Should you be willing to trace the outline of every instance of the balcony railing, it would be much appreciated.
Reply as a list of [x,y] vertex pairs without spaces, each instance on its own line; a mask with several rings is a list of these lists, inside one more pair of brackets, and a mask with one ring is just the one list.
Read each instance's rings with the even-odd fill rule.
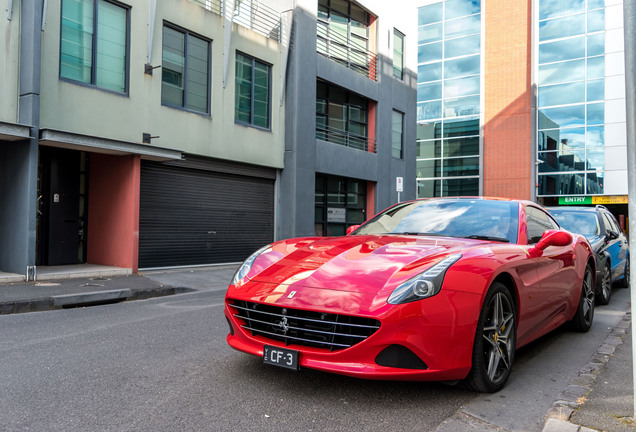
[[316,139],[327,141],[333,143],[366,151],[373,153],[376,153],[376,140],[366,136],[360,135],[343,130],[323,125],[316,125]]
[[367,49],[364,45],[355,43],[353,40],[349,40],[339,33],[333,30],[327,25],[319,21],[317,28],[317,52],[332,60],[342,64],[353,70],[362,74],[375,81],[377,72],[377,62],[376,55]]
[[[235,0],[232,21],[255,32],[280,42],[280,22],[281,24],[280,12],[256,0]],[[212,12],[219,15],[223,15],[223,0],[189,0]]]

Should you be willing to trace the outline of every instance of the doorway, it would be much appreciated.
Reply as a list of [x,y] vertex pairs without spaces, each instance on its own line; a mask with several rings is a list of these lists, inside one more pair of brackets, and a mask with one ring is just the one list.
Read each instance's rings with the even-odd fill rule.
[[36,254],[36,265],[50,266],[86,263],[86,246],[87,174],[88,160],[85,152],[51,147],[40,147],[39,154],[38,179],[38,190]]

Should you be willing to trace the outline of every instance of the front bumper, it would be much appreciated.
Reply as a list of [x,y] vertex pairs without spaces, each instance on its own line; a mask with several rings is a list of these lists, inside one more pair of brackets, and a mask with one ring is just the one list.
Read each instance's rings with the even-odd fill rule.
[[[299,365],[303,367],[362,378],[392,380],[455,380],[465,378],[471,367],[472,350],[481,299],[475,294],[445,290],[433,297],[401,305],[389,305],[367,294],[336,292],[339,300],[328,309],[323,306],[302,304],[303,309],[319,312],[352,315],[351,309],[355,309],[355,315],[380,321],[380,328],[369,337],[350,347],[334,351],[291,343],[287,344],[262,335],[255,335],[242,327],[246,323],[236,316],[238,311],[233,307],[234,300],[241,300],[264,303],[262,298],[241,297],[239,291],[230,287],[225,306],[225,314],[232,329],[227,337],[228,344],[238,350],[262,357],[264,344],[299,351]],[[426,367],[408,368],[413,362],[397,362],[395,367],[387,366],[386,355],[380,361],[377,356],[388,351],[398,355],[409,351],[424,363]],[[313,298],[324,299],[334,295],[334,290],[313,290]],[[287,301],[282,297],[271,303],[286,307],[294,307],[292,302]],[[357,307],[341,307],[351,303],[342,299],[354,295]],[[248,292],[263,292],[257,288]],[[362,301],[372,307],[361,306]]]

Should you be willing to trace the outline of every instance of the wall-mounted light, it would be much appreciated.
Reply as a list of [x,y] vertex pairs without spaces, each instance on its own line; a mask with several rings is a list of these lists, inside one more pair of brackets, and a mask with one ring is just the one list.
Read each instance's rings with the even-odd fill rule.
[[154,66],[150,65],[152,64],[146,63],[144,69],[145,74],[152,75],[153,75],[153,70],[162,66],[160,65]]
[[151,134],[147,133],[143,133],[142,136],[142,142],[145,144],[151,144],[151,140],[156,138],[160,138],[160,136],[151,136]]

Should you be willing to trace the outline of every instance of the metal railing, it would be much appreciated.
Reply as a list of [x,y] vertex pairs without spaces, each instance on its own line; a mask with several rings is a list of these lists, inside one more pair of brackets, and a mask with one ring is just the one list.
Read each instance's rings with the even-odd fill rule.
[[353,40],[350,40],[333,30],[325,23],[318,21],[317,28],[317,52],[332,60],[342,64],[353,70],[362,74],[375,81],[377,74],[377,59],[376,54],[368,50],[366,46],[357,43]]
[[332,127],[316,124],[316,138],[325,141],[374,153],[376,153],[376,140],[368,137]]
[[[268,6],[257,0],[235,0],[232,21],[255,32],[280,42],[280,23],[281,21],[280,12]],[[219,15],[223,15],[223,0],[189,0],[212,12]]]

